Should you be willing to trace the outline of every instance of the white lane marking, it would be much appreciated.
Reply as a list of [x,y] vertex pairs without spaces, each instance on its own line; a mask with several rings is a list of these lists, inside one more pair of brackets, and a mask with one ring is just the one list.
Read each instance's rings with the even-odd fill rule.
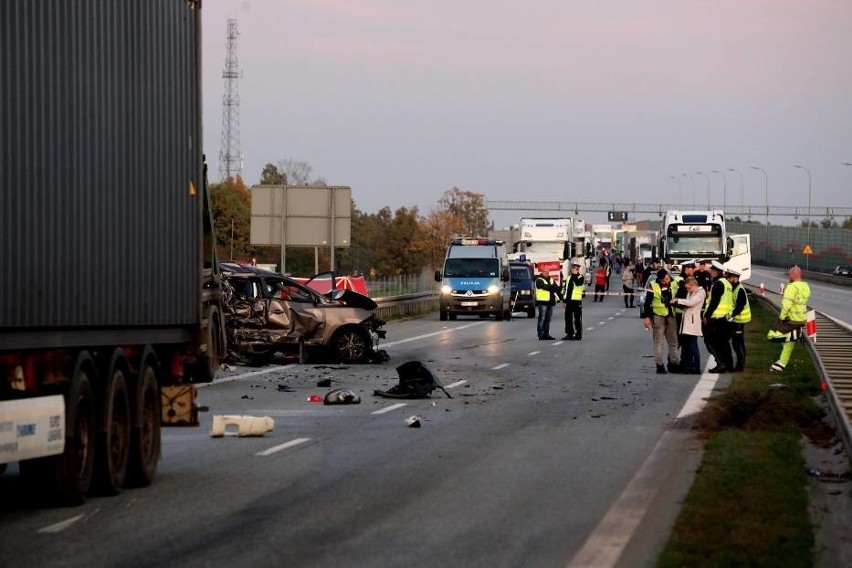
[[467,380],[459,380],[443,387],[446,389],[455,388],[464,384],[468,382]]
[[615,318],[613,317],[609,317],[608,320],[612,320]]
[[553,345],[560,345],[564,342],[560,340],[559,340],[552,344]]
[[38,530],[37,532],[42,533],[56,533],[60,532],[64,530],[85,517],[85,514],[81,514],[57,523],[43,528]]
[[710,367],[709,361],[704,371],[685,404],[677,416],[678,419],[701,412],[707,403],[707,399],[711,397],[713,389],[718,381],[720,374],[706,372]]
[[507,363],[503,363],[505,364],[501,364],[491,368],[493,369],[491,370],[499,370],[509,366],[511,364]]
[[527,354],[528,356],[532,356],[536,355],[540,353],[540,351],[536,350],[537,351],[533,351]]
[[267,456],[280,451],[305,443],[311,440],[310,438],[297,438],[287,442],[267,449],[260,452],[256,453],[257,456]]
[[598,322],[599,327],[600,326],[605,324],[606,322],[601,321],[603,322]]
[[[636,474],[568,565],[569,568],[580,567],[611,567],[616,565],[620,557],[659,490],[659,480],[666,472],[666,464],[665,453],[671,451],[672,443],[668,439],[677,435],[675,431],[667,431],[662,436],[650,454]],[[710,367],[709,361],[704,372],[689,398],[679,413],[678,418],[700,411],[705,406],[719,375],[706,372]]]
[[407,403],[399,403],[371,412],[375,415],[383,414],[402,407],[407,406]]
[[380,344],[380,347],[385,348],[426,338],[446,333],[469,328],[474,326],[481,325],[486,322],[475,322],[456,327],[446,328],[439,331],[421,335],[397,341],[384,343]]
[[261,375],[279,371],[296,366],[293,363],[288,365],[280,366],[276,366],[253,372],[217,379],[210,383],[204,383],[193,385],[197,388],[202,388],[214,385],[222,384]]
[[606,514],[578,552],[568,564],[568,568],[583,567],[615,567],[624,550],[647,511],[650,504],[659,491],[659,477],[665,474],[667,463],[665,455],[671,444],[668,439],[676,434],[672,431],[665,432],[639,470]]
[[594,330],[594,327],[589,327],[588,326],[587,331],[591,331]]

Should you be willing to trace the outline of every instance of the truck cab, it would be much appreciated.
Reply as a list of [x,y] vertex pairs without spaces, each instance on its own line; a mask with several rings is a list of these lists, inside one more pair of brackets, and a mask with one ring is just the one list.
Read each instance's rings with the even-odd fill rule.
[[481,317],[492,315],[498,320],[511,319],[511,291],[509,263],[504,241],[484,238],[457,238],[452,241],[448,248],[442,270],[435,270],[435,280],[441,284],[439,300],[440,320],[456,319],[457,315],[477,315]]

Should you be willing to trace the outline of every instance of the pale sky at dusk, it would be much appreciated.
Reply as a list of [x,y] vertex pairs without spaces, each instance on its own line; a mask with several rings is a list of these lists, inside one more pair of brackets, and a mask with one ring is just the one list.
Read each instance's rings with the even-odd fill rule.
[[[764,204],[764,176],[753,165],[768,171],[770,205],[807,205],[807,173],[792,164],[806,165],[812,175],[812,205],[852,207],[852,168],[840,165],[852,159],[852,0],[526,0],[205,0],[203,5],[205,149],[214,181],[218,178],[227,18],[237,18],[239,33],[240,144],[245,158],[243,177],[248,185],[257,183],[264,164],[287,159],[306,161],[331,185],[351,185],[357,208],[371,214],[384,207],[418,206],[423,214],[434,208],[442,192],[455,186],[497,199],[605,201],[633,203],[692,202],[692,176],[698,204],[706,204],[708,173],[712,203],[722,203],[722,179],[713,169],[726,173],[728,203],[740,203],[738,168],[745,178],[744,204]],[[497,212],[496,226],[507,226],[522,213]]]

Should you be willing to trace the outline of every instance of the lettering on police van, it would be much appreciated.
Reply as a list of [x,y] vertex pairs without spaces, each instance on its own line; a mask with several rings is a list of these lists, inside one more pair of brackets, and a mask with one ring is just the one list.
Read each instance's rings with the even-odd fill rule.
[[0,454],[5,453],[16,453],[18,450],[18,442],[9,442],[4,444],[0,444]]
[[53,429],[54,428],[60,428],[61,426],[61,416],[59,415],[54,415],[49,417],[49,428]]
[[13,431],[14,425],[13,421],[2,421],[4,422],[0,422],[0,433],[8,433]]
[[58,441],[62,439],[62,431],[60,428],[48,429],[47,440],[49,442],[54,442]]
[[36,423],[27,423],[25,424],[19,424],[17,428],[17,436],[18,438],[30,436],[34,436],[36,433]]

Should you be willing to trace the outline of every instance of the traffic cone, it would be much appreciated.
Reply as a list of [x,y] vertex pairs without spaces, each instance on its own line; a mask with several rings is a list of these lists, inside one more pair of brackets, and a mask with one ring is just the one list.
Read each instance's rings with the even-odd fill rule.
[[762,281],[759,286],[760,294],[763,296],[765,296],[765,285]]

